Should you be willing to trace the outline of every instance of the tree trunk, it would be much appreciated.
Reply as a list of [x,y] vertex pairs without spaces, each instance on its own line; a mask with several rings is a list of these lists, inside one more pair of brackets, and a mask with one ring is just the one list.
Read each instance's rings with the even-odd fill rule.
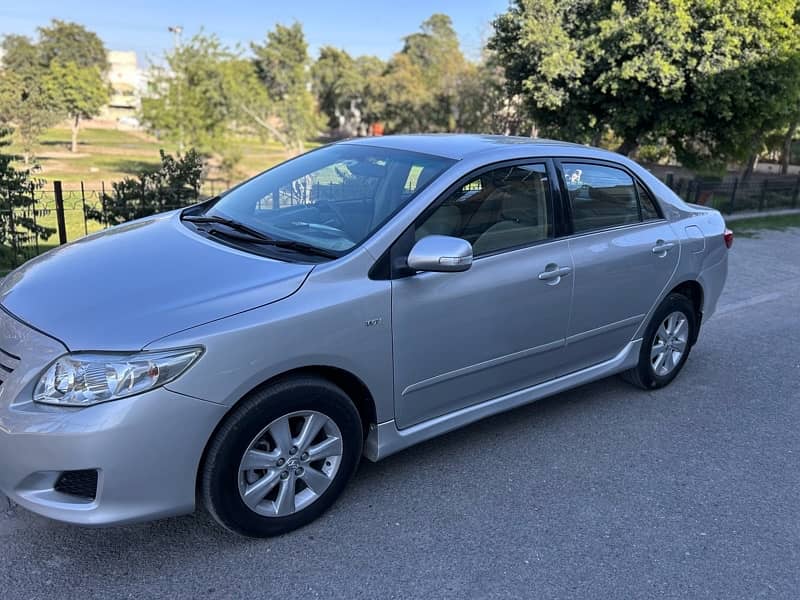
[[741,176],[742,182],[747,182],[754,171],[758,163],[758,153],[754,153],[750,155]]
[[71,152],[76,154],[78,147],[78,135],[80,120],[80,116],[76,114],[72,123],[71,130],[72,133],[71,138]]
[[618,153],[627,156],[629,156],[637,150],[639,146],[638,141],[634,139],[630,138],[626,138],[616,151]]
[[781,157],[781,166],[780,173],[787,176],[789,168],[791,156],[792,142],[798,126],[800,123],[800,118],[796,118],[790,125],[784,138],[783,143]]

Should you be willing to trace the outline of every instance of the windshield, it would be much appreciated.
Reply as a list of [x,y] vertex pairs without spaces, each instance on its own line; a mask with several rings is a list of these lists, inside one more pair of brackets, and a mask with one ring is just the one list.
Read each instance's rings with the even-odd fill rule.
[[344,143],[326,146],[279,165],[231,190],[220,198],[205,214],[238,221],[274,239],[295,241],[338,253],[344,253],[362,242],[374,232],[394,213],[456,161],[447,158],[385,148]]

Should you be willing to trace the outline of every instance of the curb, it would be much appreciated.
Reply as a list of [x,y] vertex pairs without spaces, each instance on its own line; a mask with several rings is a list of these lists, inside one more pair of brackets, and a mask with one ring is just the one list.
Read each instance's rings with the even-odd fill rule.
[[731,214],[722,214],[726,222],[733,222],[740,220],[755,218],[778,216],[793,215],[800,214],[800,209],[779,209],[781,210],[763,211],[751,211],[739,212]]

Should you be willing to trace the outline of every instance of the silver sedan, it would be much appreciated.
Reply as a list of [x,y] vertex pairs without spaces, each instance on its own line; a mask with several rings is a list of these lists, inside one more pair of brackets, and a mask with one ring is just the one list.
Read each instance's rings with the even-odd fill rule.
[[732,237],[718,211],[685,203],[638,164],[610,152],[560,142],[491,136],[437,135],[358,139],[329,145],[285,162],[202,204],[125,224],[48,252],[7,276],[0,288],[0,489],[20,505],[51,518],[86,525],[118,524],[192,512],[198,498],[224,527],[248,536],[269,536],[293,530],[316,518],[337,499],[363,456],[372,461],[485,417],[615,373],[646,390],[666,386],[678,375],[723,289]]

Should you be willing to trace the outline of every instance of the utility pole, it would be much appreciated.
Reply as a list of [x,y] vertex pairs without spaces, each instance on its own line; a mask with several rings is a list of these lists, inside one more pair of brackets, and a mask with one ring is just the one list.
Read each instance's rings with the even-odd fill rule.
[[[184,148],[183,116],[182,113],[182,81],[180,73],[173,73],[177,78],[177,106],[179,133],[178,148],[179,154],[183,154]],[[177,25],[175,26],[169,26],[168,31],[173,33],[174,49],[175,55],[177,56],[181,48],[181,35],[183,30],[182,26]]]

